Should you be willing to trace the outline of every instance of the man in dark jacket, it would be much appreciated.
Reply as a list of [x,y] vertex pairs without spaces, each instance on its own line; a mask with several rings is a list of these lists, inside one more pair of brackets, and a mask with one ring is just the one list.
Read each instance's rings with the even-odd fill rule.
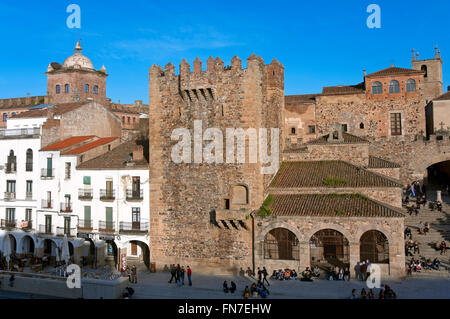
[[170,279],[168,283],[172,283],[172,280],[175,280],[176,283],[176,271],[175,266],[173,263],[170,267],[171,278]]

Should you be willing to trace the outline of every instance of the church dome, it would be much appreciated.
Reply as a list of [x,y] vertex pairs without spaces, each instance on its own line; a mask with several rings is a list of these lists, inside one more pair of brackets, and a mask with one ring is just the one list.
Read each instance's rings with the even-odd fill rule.
[[94,70],[93,64],[92,63],[89,58],[88,58],[82,54],[82,49],[79,41],[78,41],[75,48],[75,53],[71,56],[66,59],[63,64],[63,68],[87,69]]

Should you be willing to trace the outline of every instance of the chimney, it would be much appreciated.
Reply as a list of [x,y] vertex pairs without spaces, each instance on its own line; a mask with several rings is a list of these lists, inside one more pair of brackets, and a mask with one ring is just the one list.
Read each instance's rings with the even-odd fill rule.
[[139,146],[135,146],[137,147],[133,150],[133,161],[137,161],[142,160],[144,159],[143,152],[143,148],[140,144]]
[[363,70],[364,78],[366,75],[366,70]]

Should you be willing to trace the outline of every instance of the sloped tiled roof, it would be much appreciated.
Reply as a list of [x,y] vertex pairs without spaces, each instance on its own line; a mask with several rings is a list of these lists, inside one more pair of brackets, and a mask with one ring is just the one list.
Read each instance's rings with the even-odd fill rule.
[[396,163],[392,162],[379,158],[373,156],[369,156],[369,164],[368,168],[400,168],[400,165]]
[[425,73],[424,71],[404,68],[394,67],[390,67],[385,69],[371,73],[365,76],[368,77],[389,76],[393,75],[410,74],[418,74]]
[[137,146],[134,142],[131,141],[123,143],[110,151],[99,156],[95,158],[82,163],[76,168],[81,169],[104,169],[121,168],[125,167],[128,169],[137,169],[148,168],[148,163],[145,159],[133,161],[133,166],[126,166],[126,160],[130,153],[132,153],[136,148]]
[[313,140],[308,141],[306,144],[348,144],[365,143],[369,143],[368,141],[360,137],[344,132],[342,134],[343,140],[336,140],[328,141],[329,134],[325,135]]
[[400,209],[388,205],[368,198],[358,194],[303,194],[275,195],[271,194],[272,200],[268,207],[274,216],[315,216],[338,217],[405,217]]
[[285,105],[297,104],[308,103],[314,103],[315,101],[315,97],[321,94],[304,94],[302,95],[289,95],[285,96]]
[[303,161],[301,162],[286,162],[282,164],[270,186],[272,188],[315,188],[319,187],[326,188],[343,188],[388,187],[401,187],[402,185],[390,178],[383,176],[343,161]]
[[92,136],[76,136],[65,139],[64,140],[53,143],[42,148],[41,151],[59,151],[91,139],[95,137],[96,136],[90,135]]
[[96,147],[104,145],[113,141],[117,139],[117,137],[107,137],[105,138],[99,138],[99,139],[89,143],[87,143],[81,146],[68,151],[62,154],[65,155],[77,155],[83,153]]
[[78,102],[76,103],[66,103],[51,105],[49,107],[38,109],[29,110],[13,116],[13,118],[26,118],[43,117],[47,117],[49,111],[50,109],[52,113],[56,115],[60,115],[69,112],[89,103],[91,102]]
[[434,101],[450,100],[450,91],[447,92],[438,97],[433,100]]
[[364,84],[363,82],[356,85],[342,86],[344,85],[325,87],[323,87],[322,94],[323,95],[327,95],[348,94],[353,94],[364,93]]

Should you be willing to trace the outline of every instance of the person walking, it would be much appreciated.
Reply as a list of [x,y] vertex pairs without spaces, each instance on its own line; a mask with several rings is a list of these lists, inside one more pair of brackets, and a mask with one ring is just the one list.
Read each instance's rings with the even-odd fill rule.
[[176,270],[176,280],[177,286],[181,286],[181,268],[179,264],[178,263]]
[[187,274],[188,278],[189,286],[192,286],[192,282],[191,278],[192,274],[192,270],[189,265],[188,267],[187,265]]
[[180,280],[181,278],[181,284],[184,285],[185,274],[185,270],[183,265],[181,268]]
[[270,285],[270,284],[267,279],[268,273],[265,267],[264,266],[262,271],[263,279],[262,283],[264,284],[265,281],[269,287]]
[[174,264],[172,264],[170,268],[171,277],[169,281],[168,282],[168,283],[172,283],[172,280],[174,280],[176,284],[176,269]]
[[135,265],[133,265],[131,269],[131,277],[132,281],[130,282],[137,284],[137,269]]
[[258,277],[258,281],[262,281],[262,271],[259,266],[257,270]]
[[12,287],[14,286],[15,276],[13,273],[10,277],[9,282],[9,286]]

